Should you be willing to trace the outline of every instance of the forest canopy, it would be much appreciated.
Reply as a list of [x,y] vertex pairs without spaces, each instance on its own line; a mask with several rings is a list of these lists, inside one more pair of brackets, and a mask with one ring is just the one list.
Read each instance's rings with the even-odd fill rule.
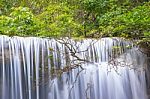
[[138,39],[145,42],[150,47],[150,1],[146,0],[6,0],[0,0],[0,34],[4,35],[15,36],[13,35],[22,36],[28,36],[51,37],[90,37],[94,38],[107,37],[121,37],[134,39]]

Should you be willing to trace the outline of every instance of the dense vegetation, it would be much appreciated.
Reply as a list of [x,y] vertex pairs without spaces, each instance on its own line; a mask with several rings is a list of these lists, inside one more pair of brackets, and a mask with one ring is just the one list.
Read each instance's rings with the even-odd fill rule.
[[75,37],[92,37],[96,38],[110,36],[108,37],[112,37],[116,36],[135,39],[139,39],[143,42],[150,47],[150,1],[146,0],[6,0],[0,0],[0,34],[8,35],[11,36],[15,35],[22,36],[29,36],[52,37],[60,37],[64,36]]

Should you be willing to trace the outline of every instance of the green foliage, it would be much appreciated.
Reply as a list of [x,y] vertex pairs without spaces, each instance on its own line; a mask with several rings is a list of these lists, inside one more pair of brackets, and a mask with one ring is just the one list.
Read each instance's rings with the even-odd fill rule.
[[0,0],[0,15],[8,14],[9,13],[11,8],[16,5],[18,5],[16,3],[18,2],[11,0]]
[[13,7],[17,7],[21,6],[30,8],[32,11],[32,12],[37,14],[41,13],[44,8],[48,6],[48,5],[54,1],[55,0],[0,0],[0,15],[7,15],[11,12],[11,8]]
[[109,11],[117,5],[114,3],[117,3],[117,0],[82,0],[81,3],[82,1],[82,5],[83,5],[85,10],[99,15],[100,14],[101,15]]
[[110,36],[120,36],[133,38],[137,38],[146,37],[148,34],[149,36],[150,26],[150,3],[145,3],[144,5],[138,6],[134,8],[130,11],[129,11],[126,9],[121,9],[123,8],[118,9],[115,11],[104,14],[99,21],[101,22],[99,23],[103,25],[100,26],[100,28],[103,34]]
[[5,16],[5,15],[0,16],[0,28],[1,26],[0,30],[1,34],[10,35],[10,36],[12,35],[16,35],[23,36],[30,35],[34,36],[38,35],[39,29],[40,29],[40,25],[38,24],[38,20],[34,17],[33,13],[28,9],[30,8],[24,7],[19,7],[17,8],[12,8],[12,11],[9,16]]
[[26,36],[59,37],[63,37],[67,36],[72,37],[101,37],[110,36],[108,37],[116,36],[128,38],[137,38],[145,42],[150,41],[150,2],[144,2],[148,0],[90,0],[63,0],[59,1],[51,0],[15,0],[0,0],[0,34],[3,34],[13,36],[13,35]]
[[132,8],[132,4],[131,1],[127,0],[79,0],[81,3],[79,8],[83,10],[82,11],[81,15],[82,15],[80,19],[84,21],[82,21],[84,28],[84,32],[85,36],[90,37],[88,36],[94,37],[98,36],[98,37],[102,35],[101,31],[103,31],[100,29],[104,29],[104,31],[107,31],[107,29],[103,28],[104,25],[108,26],[107,22],[108,23],[107,21],[111,21],[109,20],[111,19],[117,15],[122,13],[126,11],[126,10],[130,10]]
[[57,4],[48,5],[50,6],[46,7],[44,11],[38,16],[41,21],[43,21],[44,26],[43,30],[44,29],[42,33],[41,34],[41,35],[48,36],[60,37],[61,36],[76,36],[79,30],[82,29],[82,26],[75,20],[74,15],[74,6],[70,6],[65,3],[55,3]]

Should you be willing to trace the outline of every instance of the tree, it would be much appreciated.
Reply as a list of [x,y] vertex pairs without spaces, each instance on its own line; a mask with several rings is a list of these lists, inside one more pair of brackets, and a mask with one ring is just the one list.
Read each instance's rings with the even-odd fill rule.
[[45,28],[43,28],[44,30],[43,29],[43,34],[40,35],[43,35],[44,33],[44,36],[51,36],[56,37],[67,36],[71,37],[69,36],[77,36],[79,31],[83,30],[82,29],[82,27],[74,17],[75,12],[75,8],[74,6],[70,6],[66,3],[55,3],[57,4],[52,4],[45,8],[43,12],[44,13],[41,13],[38,17],[43,23],[43,24]]
[[33,14],[30,10],[29,8],[25,7],[19,7],[15,8],[12,8],[12,13],[11,11],[10,15],[6,16],[4,15],[0,16],[0,26],[1,26],[0,30],[1,34],[9,35],[11,36],[15,35],[24,36],[28,36],[26,35],[31,36],[31,35],[33,36],[37,36],[40,31],[40,23],[39,25],[38,20]]

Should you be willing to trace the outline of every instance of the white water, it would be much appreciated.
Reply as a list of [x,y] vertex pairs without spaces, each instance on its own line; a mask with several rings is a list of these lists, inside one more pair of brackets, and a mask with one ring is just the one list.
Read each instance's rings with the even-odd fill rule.
[[[65,45],[60,43],[53,39],[49,40],[47,39],[37,38],[27,37],[29,38],[15,37],[11,38],[6,36],[0,36],[0,99],[147,99],[146,85],[145,74],[144,68],[146,67],[145,61],[146,56],[136,49],[138,48],[129,49],[125,46],[132,45],[130,42],[115,38],[104,38],[98,41],[89,39],[78,42],[70,41],[70,40],[66,42],[72,42],[73,46],[77,51],[76,55],[79,57],[90,61],[90,63],[84,63],[82,66],[83,70],[80,68],[74,69],[68,73],[65,73],[59,77],[52,76],[51,70],[53,67],[58,68],[62,68],[69,64],[76,58],[72,57],[69,52]],[[117,46],[117,45],[123,47],[116,50],[114,50],[113,46]],[[115,61],[109,62],[115,54]],[[87,49],[88,47],[88,51],[83,51]],[[115,66],[112,64],[114,62]]]

